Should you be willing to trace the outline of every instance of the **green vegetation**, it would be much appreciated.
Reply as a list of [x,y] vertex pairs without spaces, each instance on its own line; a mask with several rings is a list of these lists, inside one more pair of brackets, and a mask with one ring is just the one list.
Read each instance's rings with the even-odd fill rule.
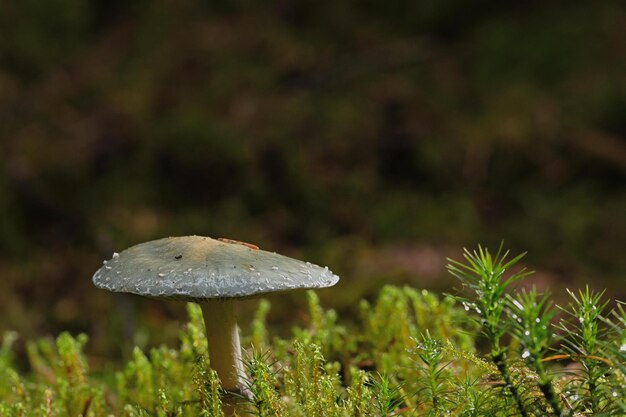
[[[460,295],[439,297],[425,290],[385,286],[374,302],[361,301],[359,321],[354,325],[343,324],[335,311],[322,308],[315,292],[308,292],[308,321],[294,330],[289,338],[270,337],[264,322],[271,305],[266,300],[260,303],[249,335],[243,337],[248,353],[245,363],[252,399],[243,401],[239,415],[324,417],[331,416],[513,416],[537,416],[624,415],[626,411],[626,311],[620,304],[610,312],[602,295],[589,290],[570,292],[571,300],[567,307],[555,308],[549,296],[533,290],[511,290],[511,285],[530,273],[523,270],[513,271],[520,256],[507,260],[507,254],[500,251],[494,255],[480,247],[475,251],[466,251],[464,262],[450,261],[448,268],[464,284]],[[146,353],[137,348],[124,368],[91,370],[84,350],[88,337],[62,334],[55,341],[44,339],[26,344],[31,372],[22,376],[13,365],[11,346],[17,335],[6,333],[0,351],[0,416],[212,416],[222,416],[222,402],[231,400],[223,395],[216,374],[210,368],[201,310],[196,304],[187,304],[189,321],[181,331],[178,349],[162,346]]]

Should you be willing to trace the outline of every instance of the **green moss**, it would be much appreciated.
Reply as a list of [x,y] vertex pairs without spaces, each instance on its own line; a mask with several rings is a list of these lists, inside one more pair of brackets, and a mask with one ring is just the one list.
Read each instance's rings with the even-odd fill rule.
[[[607,315],[602,295],[587,291],[572,295],[572,303],[564,311],[568,315],[555,324],[550,299],[533,291],[504,296],[509,280],[524,277],[524,271],[504,281],[504,273],[519,257],[505,263],[505,256],[492,256],[482,247],[478,252],[468,252],[467,263],[453,262],[450,268],[468,288],[476,290],[465,298],[438,295],[405,287],[384,286],[375,302],[360,302],[361,321],[356,325],[344,325],[335,311],[324,309],[315,293],[308,292],[308,321],[293,330],[291,338],[270,338],[264,321],[271,307],[268,301],[261,302],[255,315],[245,362],[250,399],[239,399],[238,415],[323,417],[330,416],[440,416],[581,415],[585,414],[622,415],[626,409],[625,343],[626,315],[621,307]],[[14,333],[6,333],[0,346],[0,417],[28,416],[182,416],[222,416],[234,399],[225,400],[217,375],[210,367],[201,310],[196,304],[188,304],[189,322],[181,329],[179,347],[162,346],[145,352],[135,347],[130,360],[112,375],[91,371],[85,351],[87,336],[62,333],[55,341],[44,339],[26,343],[30,369],[25,375],[17,371],[13,358]],[[578,362],[580,371],[562,373],[557,360]],[[482,353],[484,337],[490,350]]]

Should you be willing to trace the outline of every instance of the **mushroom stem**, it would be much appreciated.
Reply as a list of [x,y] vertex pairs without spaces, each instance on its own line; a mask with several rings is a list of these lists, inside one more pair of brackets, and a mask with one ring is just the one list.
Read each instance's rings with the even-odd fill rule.
[[214,299],[200,303],[202,309],[206,330],[208,345],[210,365],[217,373],[221,381],[223,390],[233,392],[244,392],[243,382],[245,377],[241,353],[239,333],[234,308],[234,303],[229,300]]

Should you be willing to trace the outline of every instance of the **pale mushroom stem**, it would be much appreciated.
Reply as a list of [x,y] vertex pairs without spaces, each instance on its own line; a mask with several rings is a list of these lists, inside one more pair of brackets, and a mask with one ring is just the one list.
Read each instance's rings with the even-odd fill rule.
[[221,381],[224,390],[232,392],[244,392],[243,384],[245,377],[242,360],[239,334],[233,301],[227,300],[207,300],[200,303],[205,323],[209,354],[210,365],[217,373]]

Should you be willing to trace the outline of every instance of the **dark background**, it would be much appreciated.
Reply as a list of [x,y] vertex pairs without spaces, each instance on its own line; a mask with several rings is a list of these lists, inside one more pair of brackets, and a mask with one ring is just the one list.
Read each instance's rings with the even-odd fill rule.
[[[343,278],[335,289],[319,291],[324,303],[351,317],[361,297],[371,297],[388,282],[451,292],[454,282],[444,272],[445,256],[460,257],[462,246],[497,245],[502,240],[515,252],[529,250],[525,263],[538,271],[533,281],[562,295],[564,287],[610,288],[610,297],[626,299],[626,187],[626,12],[621,1],[567,2],[408,1],[252,2],[21,0],[0,3],[0,330],[16,329],[24,339],[69,330],[91,335],[90,350],[109,356],[134,343],[144,346],[174,340],[184,306],[110,294],[92,287],[91,275],[111,253],[140,242],[171,235],[197,234],[241,240],[330,267]],[[269,320],[284,328],[298,321],[305,310],[303,294],[271,298],[275,306]],[[241,307],[244,317],[255,304],[252,300]]]

